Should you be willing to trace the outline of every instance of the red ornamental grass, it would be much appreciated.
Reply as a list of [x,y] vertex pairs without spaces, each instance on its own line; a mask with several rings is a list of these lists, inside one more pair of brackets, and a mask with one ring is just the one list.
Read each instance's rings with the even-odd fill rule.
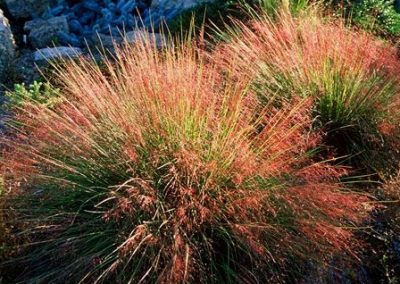
[[[169,283],[234,281],[250,283],[278,279],[285,268],[299,265],[294,259],[328,260],[334,252],[353,252],[352,231],[347,228],[361,223],[368,214],[367,197],[342,188],[338,180],[347,170],[313,162],[307,153],[320,142],[319,134],[311,134],[310,99],[284,98],[278,106],[274,102],[262,104],[250,90],[247,78],[238,81],[231,70],[221,75],[219,66],[207,61],[205,53],[189,43],[168,46],[160,51],[153,47],[150,40],[118,49],[113,60],[106,59],[101,67],[86,59],[68,63],[57,71],[57,78],[62,87],[61,102],[52,108],[35,102],[27,102],[18,111],[15,137],[3,138],[5,149],[2,162],[2,173],[8,183],[17,180],[24,181],[21,198],[30,204],[29,213],[17,213],[31,228],[23,233],[32,236],[32,248],[26,252],[26,263],[30,272],[19,277],[39,281],[62,281],[66,278],[84,282],[116,281],[125,283],[154,282]],[[14,200],[13,208],[20,208],[21,204]]]
[[[349,69],[362,69],[367,72],[380,71],[395,79],[399,79],[396,72],[400,69],[396,48],[363,31],[355,31],[348,28],[343,21],[329,18],[321,18],[317,9],[309,8],[303,16],[295,17],[282,9],[274,19],[262,13],[249,23],[235,22],[235,26],[227,34],[231,36],[230,43],[221,45],[217,50],[216,57],[225,66],[229,64],[236,68],[238,74],[242,73],[257,75],[263,67],[276,68],[288,76],[292,72],[297,72],[297,75],[302,75],[299,80],[306,80],[310,72],[316,72],[321,70],[328,59]],[[240,69],[247,63],[249,68]],[[235,59],[231,60],[225,55],[229,55]]]
[[305,14],[295,18],[286,11],[279,12],[275,20],[262,13],[248,25],[237,21],[235,27],[231,29],[229,43],[220,45],[214,56],[216,61],[228,69],[234,69],[238,77],[246,75],[252,79],[259,96],[263,97],[284,96],[313,96],[316,100],[318,113],[324,123],[354,124],[369,117],[370,122],[388,113],[395,114],[392,110],[394,105],[398,105],[399,97],[399,77],[400,65],[396,48],[388,45],[365,32],[350,30],[341,20],[323,19],[318,15],[318,11],[311,8]]

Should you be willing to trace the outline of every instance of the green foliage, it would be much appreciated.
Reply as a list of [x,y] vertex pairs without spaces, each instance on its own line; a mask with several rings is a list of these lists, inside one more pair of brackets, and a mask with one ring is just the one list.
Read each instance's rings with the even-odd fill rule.
[[350,16],[354,22],[360,26],[365,29],[379,34],[393,36],[398,36],[400,33],[400,15],[395,9],[393,1],[381,0],[362,0],[362,1],[350,4]]
[[8,99],[5,105],[5,109],[11,110],[17,108],[22,107],[25,103],[34,101],[43,105],[51,107],[55,105],[61,101],[59,94],[59,89],[55,88],[48,82],[45,83],[36,81],[27,87],[23,84],[14,84],[14,91],[10,91],[6,92],[6,96]]

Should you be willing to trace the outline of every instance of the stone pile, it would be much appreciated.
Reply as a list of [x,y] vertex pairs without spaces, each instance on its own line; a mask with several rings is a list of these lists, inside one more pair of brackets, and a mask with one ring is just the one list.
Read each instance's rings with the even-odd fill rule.
[[[69,56],[83,53],[86,46],[96,46],[100,44],[107,48],[122,41],[124,35],[127,42],[132,42],[146,38],[150,38],[159,47],[166,43],[161,34],[144,35],[150,32],[155,33],[162,22],[167,22],[183,11],[210,0],[81,0],[0,0],[0,77],[6,62],[13,58],[15,54],[24,54],[24,58],[34,61],[43,61],[47,56],[49,60],[63,56]],[[11,21],[12,30],[8,21],[1,9],[5,9]],[[15,38],[19,46],[15,48]],[[17,31],[13,36],[11,30]]]
[[[102,34],[110,35],[117,37],[124,31],[131,31],[140,26],[148,26],[150,13],[148,12],[151,4],[144,0],[121,0],[117,1],[107,0],[91,0],[71,2],[71,1],[61,0],[51,4],[50,8],[41,16],[46,19],[51,19],[55,17],[64,17],[68,25],[69,29],[65,29],[58,32],[59,41],[63,44],[69,44],[75,46],[81,46],[85,44],[85,40],[92,40],[95,35]],[[143,24],[140,19],[141,15],[143,18]]]
[[39,17],[48,9],[49,5],[49,4],[48,0],[4,0],[5,3],[10,13],[15,19],[28,18],[35,18]]
[[77,47],[84,47],[86,43],[97,42],[96,38],[103,35],[110,36],[118,39],[123,33],[132,31],[138,29],[152,30],[157,28],[163,21],[167,22],[184,10],[209,0],[85,0],[81,1],[69,0],[5,0],[9,11],[14,18],[18,18],[33,19],[25,24],[25,32],[29,35],[28,39],[34,48],[43,48],[48,46],[52,43],[63,45],[69,45]]

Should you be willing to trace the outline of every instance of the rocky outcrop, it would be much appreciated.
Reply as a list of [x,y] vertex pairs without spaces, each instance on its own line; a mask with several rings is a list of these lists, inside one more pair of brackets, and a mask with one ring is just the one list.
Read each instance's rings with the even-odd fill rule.
[[3,75],[9,62],[14,58],[15,54],[15,44],[13,36],[10,27],[8,19],[5,17],[2,10],[0,10],[0,80],[1,82],[4,76]]
[[157,33],[150,33],[144,30],[135,30],[137,31],[128,32],[126,35],[126,41],[129,43],[134,43],[139,41],[148,40],[158,48],[164,47],[167,43],[167,40],[165,36],[161,34]]
[[[160,24],[173,18],[184,10],[189,9],[206,2],[211,2],[215,0],[84,0],[80,1],[74,0],[1,0],[0,4],[8,10],[13,24],[14,38],[11,32],[9,23],[0,10],[0,76],[4,71],[7,65],[16,56],[14,37],[19,47],[18,51],[19,57],[15,59],[13,75],[32,78],[29,71],[26,77],[15,65],[21,65],[23,70],[29,70],[40,61],[47,61],[58,57],[61,53],[61,57],[75,53],[70,47],[77,47],[82,48],[78,53],[82,52],[89,45],[94,50],[101,45],[112,52],[115,45],[128,44],[146,39],[150,39],[158,48],[164,46],[168,43],[163,35],[156,33]],[[60,47],[55,53],[53,47]],[[36,52],[37,48],[42,51]],[[156,31],[150,34],[149,31]]]
[[50,46],[53,46],[59,42],[60,35],[69,33],[69,27],[66,16],[61,16],[57,17],[54,17],[47,20],[39,19],[33,20],[26,23],[24,29],[29,35],[29,40],[34,48],[42,48]]
[[152,3],[151,8],[154,9],[166,9],[164,10],[173,9],[180,10],[177,12],[181,12],[183,10],[190,9],[198,5],[208,2],[213,2],[213,0],[153,0]]
[[142,29],[138,29],[133,31],[125,33],[124,35],[118,36],[113,36],[105,34],[100,34],[93,35],[92,39],[92,43],[97,46],[106,48],[111,51],[113,51],[115,47],[120,45],[124,43],[130,44],[148,40],[153,45],[158,48],[161,48],[167,45],[167,38],[163,35],[159,33],[152,33]]
[[10,13],[12,17],[17,18],[27,18],[32,17],[34,18],[39,17],[48,9],[49,5],[49,0],[5,0],[5,2]]
[[[211,2],[215,0],[110,0],[90,0],[76,1],[58,0],[44,13],[42,18],[50,18],[57,17],[62,15],[66,16],[69,27],[69,33],[63,32],[58,35],[60,44],[84,47],[86,41],[91,41],[98,42],[98,34],[102,37],[111,36],[115,39],[120,37],[121,33],[133,31],[137,29],[157,29],[162,22],[170,20],[183,11],[189,9],[206,2]],[[113,40],[107,40],[110,44]]]
[[18,41],[27,44],[35,49],[55,46],[71,46],[84,48],[87,44],[96,46],[100,41],[105,46],[112,46],[114,42],[121,41],[121,34],[127,33],[137,30],[157,30],[161,23],[167,22],[186,9],[190,9],[200,4],[215,0],[84,0],[80,1],[72,0],[4,0],[13,19],[21,19],[18,23],[25,21],[25,34],[17,36]]
[[60,0],[45,13],[44,17],[51,17],[63,15],[67,15],[70,32],[61,34],[60,37],[60,44],[67,44],[75,46],[85,46],[85,40],[91,41],[93,39],[97,43],[97,34],[119,37],[122,31],[131,31],[142,24],[141,17],[146,17],[143,12],[148,11],[151,1],[145,0],[104,0],[102,1],[96,0],[72,1]]
[[91,37],[92,43],[95,47],[96,46],[109,49],[113,49],[115,46],[120,44],[123,40],[121,36],[113,36],[109,34],[95,33],[97,34],[93,34],[92,39]]
[[68,47],[55,47],[53,48],[46,48],[38,50],[33,54],[34,60],[36,62],[47,62],[58,59],[66,59],[78,57],[82,55],[83,53],[81,49],[80,48]]

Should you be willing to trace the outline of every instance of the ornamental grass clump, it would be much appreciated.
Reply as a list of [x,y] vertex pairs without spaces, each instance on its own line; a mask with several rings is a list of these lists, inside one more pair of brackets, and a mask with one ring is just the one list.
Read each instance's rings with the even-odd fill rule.
[[248,79],[238,80],[231,71],[220,74],[218,66],[208,60],[206,54],[191,43],[168,45],[162,50],[155,49],[149,40],[117,49],[114,59],[105,59],[102,67],[84,58],[56,69],[57,84],[60,88],[58,104],[50,106],[30,99],[15,111],[14,135],[3,139],[2,174],[16,195],[8,200],[9,207],[2,210],[12,210],[21,229],[18,236],[26,241],[26,249],[20,258],[11,259],[6,265],[27,267],[15,280],[19,281],[63,283],[99,283],[103,282],[134,283],[225,283],[229,282],[254,283],[275,280],[279,282],[295,277],[305,259],[322,264],[338,251],[354,256],[356,243],[351,230],[365,219],[370,208],[367,197],[343,188],[338,180],[348,169],[313,162],[311,154],[321,139],[319,135],[311,132],[310,99],[288,98],[262,105],[249,88]]
[[[320,18],[316,8],[310,8],[296,17],[285,11],[281,11],[272,19],[266,14],[254,14],[252,23],[245,24],[238,21],[230,30],[228,43],[221,44],[216,53],[216,60],[229,69],[235,68],[238,77],[242,77],[246,74],[253,82],[253,89],[261,100],[270,101],[271,97],[281,98],[286,97],[314,98],[314,114],[316,125],[320,125],[328,133],[326,143],[335,146],[338,155],[359,155],[355,160],[371,160],[371,156],[381,142],[379,124],[389,116],[395,125],[399,123],[399,116],[392,106],[400,101],[399,84],[400,65],[396,49],[364,32],[351,30],[341,21]],[[370,162],[361,164],[355,163],[361,168]],[[375,155],[374,158],[378,159],[380,155]]]

